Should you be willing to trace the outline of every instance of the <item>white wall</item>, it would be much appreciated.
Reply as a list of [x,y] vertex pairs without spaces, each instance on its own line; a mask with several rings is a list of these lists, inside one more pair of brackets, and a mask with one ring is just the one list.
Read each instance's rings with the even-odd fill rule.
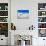
[[[28,1],[24,0],[26,1],[22,0],[24,1],[19,0],[18,2],[18,0],[16,1],[12,0],[11,5],[11,12],[12,18],[11,16],[12,21],[12,23],[13,21],[16,26],[17,30],[27,30],[29,26],[33,25],[31,24],[36,25],[34,24],[35,22],[38,23],[36,22],[37,20],[37,15],[36,17],[37,13],[36,14],[37,10],[37,2],[33,1],[30,1],[26,0]],[[17,10],[19,10],[20,9],[28,9],[30,11],[29,15],[29,19],[17,19]],[[33,4],[35,5],[32,5]],[[36,21],[35,21],[35,20],[36,20]]]
[[[33,33],[34,38],[33,38],[33,46],[41,46],[41,45],[38,45],[42,43],[43,44],[43,41],[41,40],[42,38],[38,38],[38,30],[37,30],[37,27],[38,27],[38,18],[37,17],[38,17],[38,3],[45,3],[46,2],[46,0],[11,0],[11,22],[15,24],[17,29],[15,32],[19,32],[20,33],[20,31],[26,34],[27,32],[26,32],[29,26],[33,24],[35,26],[35,30],[33,32],[35,32],[35,33]],[[30,13],[29,13],[29,19],[17,19],[17,11],[18,9],[29,9],[30,10]],[[40,43],[38,44],[38,43]],[[26,30],[26,31],[25,30]],[[29,31],[29,30],[28,31]],[[24,31],[25,31],[25,32]],[[30,34],[30,33],[29,34]],[[37,36],[37,37],[36,36]]]
[[[36,28],[37,30],[38,17],[37,19],[38,13],[38,3],[41,3],[39,2],[44,3],[45,3],[46,0],[45,1],[43,0],[44,1],[40,0],[39,1],[37,0],[16,0],[18,1],[14,0],[11,0],[11,22],[13,22],[16,26],[17,30],[24,30],[29,29],[27,28],[33,24]],[[20,9],[29,9],[30,13],[29,14],[29,19],[17,19],[17,10],[19,10]]]
[[[17,0],[18,1],[12,0],[11,1],[11,21],[12,19],[11,23],[12,21],[16,26],[17,29],[16,32],[21,32],[22,33],[23,32],[24,34],[24,31],[26,35],[27,32],[27,30],[29,26],[34,25],[35,26],[35,30],[34,30],[36,33],[33,34],[36,34],[35,36],[37,36],[37,33],[38,32],[37,29],[37,10],[38,8],[37,1],[33,0],[35,1],[31,0],[32,1],[28,0],[22,0],[24,1],[20,0],[19,1]],[[17,10],[20,9],[29,9],[30,13],[29,14],[29,19],[17,19]],[[22,31],[20,31],[20,30],[21,30]],[[30,34],[30,33],[29,32],[29,34]],[[25,30],[26,30],[26,31],[25,31]]]

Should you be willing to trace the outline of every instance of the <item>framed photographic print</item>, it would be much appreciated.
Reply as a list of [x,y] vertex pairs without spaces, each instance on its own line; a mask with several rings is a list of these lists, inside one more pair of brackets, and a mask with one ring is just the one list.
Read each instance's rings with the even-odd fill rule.
[[29,17],[29,10],[17,10],[17,18],[20,19],[28,19]]

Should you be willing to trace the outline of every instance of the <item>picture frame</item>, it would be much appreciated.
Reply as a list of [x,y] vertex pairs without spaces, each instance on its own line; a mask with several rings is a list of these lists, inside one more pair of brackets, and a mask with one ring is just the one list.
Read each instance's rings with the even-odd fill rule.
[[17,10],[17,19],[28,19],[29,17],[29,10]]

